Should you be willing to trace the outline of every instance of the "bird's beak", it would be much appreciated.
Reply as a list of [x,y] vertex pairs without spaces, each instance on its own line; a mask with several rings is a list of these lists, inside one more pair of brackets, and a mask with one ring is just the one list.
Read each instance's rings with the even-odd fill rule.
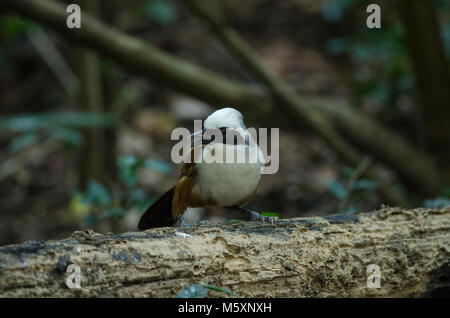
[[204,127],[203,129],[193,133],[194,134],[189,135],[192,137],[190,138],[195,138],[202,135],[206,129]]
[[205,133],[205,128],[203,128],[203,129],[193,133],[193,134],[190,135],[191,139],[191,141],[193,137],[193,142],[191,143],[191,147],[194,147],[200,144],[202,144],[202,138],[204,131]]

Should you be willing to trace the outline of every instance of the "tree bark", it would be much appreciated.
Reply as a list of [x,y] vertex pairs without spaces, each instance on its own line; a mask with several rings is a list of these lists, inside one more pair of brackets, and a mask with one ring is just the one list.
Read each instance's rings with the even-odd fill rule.
[[[25,16],[50,25],[71,40],[95,49],[130,70],[147,76],[157,84],[166,86],[197,98],[214,105],[223,105],[238,106],[246,115],[255,113],[256,108],[262,119],[261,124],[266,124],[271,122],[282,114],[276,106],[272,96],[258,86],[234,82],[212,72],[163,52],[150,44],[125,34],[119,30],[101,23],[83,13],[82,29],[67,29],[65,22],[67,15],[62,6],[52,1],[32,0],[1,0],[0,8],[15,11]],[[421,195],[432,196],[439,192],[442,183],[437,169],[429,156],[413,146],[408,142],[372,120],[351,111],[348,105],[340,104],[338,111],[326,105],[334,105],[334,100],[313,98],[313,104],[309,98],[302,98],[303,110],[314,109],[332,119],[338,118],[333,124],[348,135],[349,139],[365,146],[400,173]],[[406,166],[403,160],[405,153],[410,163]],[[363,119],[368,125],[361,125],[359,119]]]
[[[206,284],[230,289],[240,297],[364,297],[450,296],[449,268],[450,246],[450,208],[438,210],[424,209],[405,210],[398,208],[384,208],[376,212],[278,220],[273,224],[257,222],[231,224],[207,225],[191,228],[161,228],[135,233],[103,235],[89,231],[74,232],[70,238],[55,241],[39,242],[32,241],[19,245],[0,247],[0,297],[102,297],[174,297],[183,288],[191,284]],[[70,289],[66,284],[70,274],[66,270],[71,263],[79,266],[81,275],[80,289]],[[375,272],[366,269],[372,264],[380,267],[380,288],[368,288],[368,281],[376,285]],[[213,291],[209,296],[226,296]]]
[[441,154],[445,154],[450,148],[450,72],[449,63],[445,55],[444,47],[440,35],[439,23],[437,18],[433,1],[413,0],[399,0],[399,6],[400,12],[406,31],[406,37],[409,51],[415,71],[419,98],[424,121],[426,141],[428,147]]
[[[101,79],[99,58],[96,52],[90,49],[81,47],[74,47],[74,65],[81,85],[81,89],[77,99],[79,109],[86,112],[100,114],[104,112],[102,79]],[[104,168],[106,163],[105,150],[105,134],[102,128],[95,127],[89,127],[84,130],[84,135],[79,173],[79,187],[85,189],[91,179],[96,180],[103,183],[105,174]],[[99,4],[98,0],[77,0],[76,2],[80,7],[83,12],[87,12],[93,16],[98,16],[99,10]]]

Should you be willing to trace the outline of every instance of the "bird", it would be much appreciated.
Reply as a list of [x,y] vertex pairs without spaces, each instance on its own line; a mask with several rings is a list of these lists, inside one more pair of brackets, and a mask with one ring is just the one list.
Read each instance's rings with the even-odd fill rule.
[[[237,109],[227,107],[215,111],[203,121],[202,130],[191,134],[198,140],[191,143],[188,158],[182,165],[180,174],[176,184],[156,200],[142,215],[138,224],[138,229],[142,231],[150,228],[174,226],[178,219],[181,221],[181,226],[190,226],[184,220],[183,215],[187,208],[192,207],[219,206],[228,208],[236,212],[247,214],[250,220],[264,220],[268,219],[257,212],[240,207],[253,197],[261,178],[261,168],[264,164],[264,157],[259,147],[245,125],[243,115]],[[225,157],[229,153],[235,153],[234,161],[228,162]]]

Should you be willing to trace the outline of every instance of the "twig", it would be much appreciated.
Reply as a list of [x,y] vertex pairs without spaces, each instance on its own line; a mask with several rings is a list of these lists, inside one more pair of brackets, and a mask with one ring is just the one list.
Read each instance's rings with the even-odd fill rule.
[[9,158],[0,164],[0,182],[9,177],[13,175],[25,167],[34,162],[40,158],[48,156],[54,152],[62,148],[62,145],[50,137],[42,141],[36,143],[26,149],[24,149],[16,155]]
[[76,96],[80,89],[80,84],[77,78],[67,63],[44,30],[39,28],[27,31],[26,33],[30,41],[41,55],[47,64],[53,72],[64,88],[69,96]]
[[367,169],[372,163],[372,159],[369,157],[365,157],[359,164],[357,167],[350,176],[346,193],[339,203],[338,208],[338,212],[343,212],[347,206],[354,189],[356,182],[364,173]]

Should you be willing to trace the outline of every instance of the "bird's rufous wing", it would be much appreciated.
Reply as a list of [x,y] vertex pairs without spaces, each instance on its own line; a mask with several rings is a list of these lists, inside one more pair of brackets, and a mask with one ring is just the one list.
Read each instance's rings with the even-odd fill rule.
[[176,218],[181,214],[189,207],[199,207],[217,204],[211,198],[205,197],[198,185],[196,159],[200,156],[203,149],[202,144],[197,146],[193,147],[188,155],[189,160],[183,160],[185,161],[182,166],[180,176],[175,186],[172,213],[173,217]]

